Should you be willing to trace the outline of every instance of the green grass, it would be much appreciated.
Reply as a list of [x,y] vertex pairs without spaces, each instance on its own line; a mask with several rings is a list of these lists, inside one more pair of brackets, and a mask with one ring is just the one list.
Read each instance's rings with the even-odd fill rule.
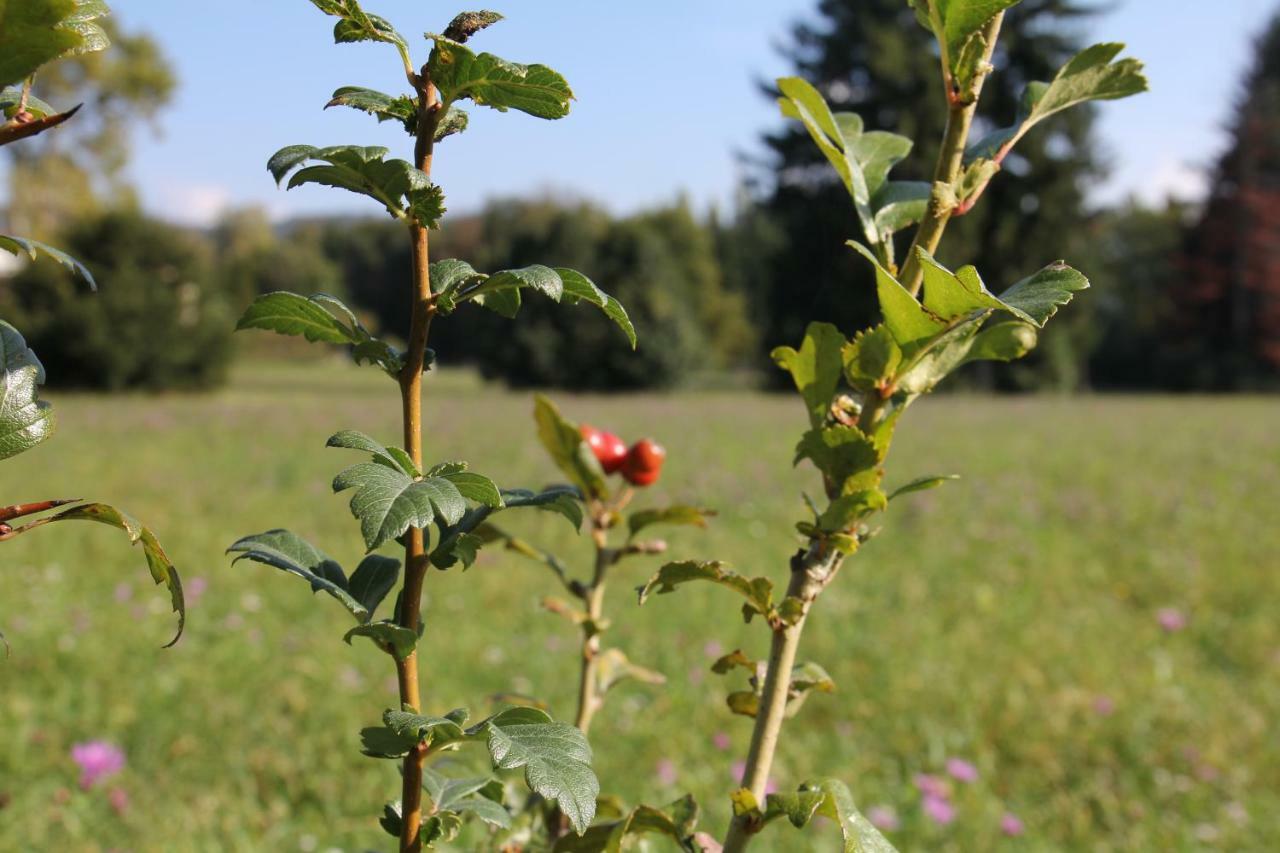
[[[836,695],[813,697],[789,727],[774,775],[783,787],[820,775],[846,779],[862,806],[892,805],[904,826],[890,836],[906,850],[1273,850],[1280,847],[1280,619],[1280,526],[1277,521],[1280,408],[1272,398],[945,398],[922,401],[899,432],[888,484],[930,473],[960,473],[964,479],[894,505],[883,532],[850,563],[811,621],[801,657],[822,662],[840,686]],[[4,465],[2,502],[80,496],[117,502],[156,528],[190,585],[202,578],[208,590],[191,604],[186,636],[174,650],[160,650],[174,627],[164,599],[117,531],[92,525],[43,530],[0,546],[0,623],[14,650],[0,665],[0,850],[186,851],[387,848],[373,818],[399,785],[395,765],[360,757],[355,732],[395,702],[390,661],[367,644],[340,642],[350,620],[336,603],[268,567],[230,563],[221,551],[240,535],[286,525],[352,566],[362,550],[344,498],[329,493],[331,475],[354,457],[322,446],[330,432],[350,426],[392,441],[398,433],[395,395],[376,372],[326,366],[242,368],[229,390],[210,396],[133,397],[57,396],[61,430],[52,442]],[[614,641],[636,661],[668,673],[667,687],[619,686],[592,734],[606,790],[660,804],[690,789],[704,805],[707,829],[720,834],[733,763],[745,751],[750,720],[730,717],[722,703],[730,682],[707,671],[716,648],[763,655],[768,639],[758,623],[744,627],[726,590],[691,587],[636,608],[631,590],[651,568],[633,562],[610,592]],[[568,415],[634,436],[653,434],[670,448],[666,477],[645,499],[691,501],[723,509],[711,531],[674,531],[672,555],[725,558],[747,573],[783,578],[812,471],[788,467],[804,414],[795,399],[731,392],[667,397],[557,397]],[[427,584],[424,693],[433,712],[464,705],[483,714],[492,694],[511,691],[543,697],[559,717],[572,714],[575,662],[572,628],[536,604],[556,586],[545,569],[493,552],[468,572],[433,573]],[[430,458],[465,458],[506,485],[539,485],[557,476],[533,439],[529,399],[446,374],[429,383]],[[109,808],[106,787],[80,792],[69,747],[87,738],[108,738],[127,750],[128,768],[112,781],[131,796],[123,816]],[[956,787],[957,821],[938,828],[921,815],[913,774],[940,771],[949,755],[974,761],[981,780]],[[590,547],[557,518],[530,512],[513,526],[583,565]],[[776,825],[761,850],[834,850],[831,828],[806,836]],[[1006,807],[1027,822],[1022,839],[1003,840],[996,825]],[[1162,632],[1156,611],[1179,607],[1190,619],[1183,632]],[[656,766],[673,761],[677,784],[662,784]],[[730,735],[731,751],[713,746],[716,731]]]

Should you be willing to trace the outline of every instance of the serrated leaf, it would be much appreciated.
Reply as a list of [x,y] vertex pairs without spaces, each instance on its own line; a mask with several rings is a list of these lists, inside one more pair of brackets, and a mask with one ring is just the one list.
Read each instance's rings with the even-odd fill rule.
[[823,532],[834,533],[849,530],[859,521],[876,512],[883,511],[887,505],[887,500],[883,492],[878,489],[868,489],[841,495],[834,499],[818,520],[818,526]]
[[1089,281],[1084,275],[1059,260],[1017,283],[999,295],[1002,302],[1024,313],[1036,326],[1041,327],[1055,314],[1058,308],[1070,302],[1075,293],[1088,289]]
[[946,329],[946,324],[932,315],[885,269],[868,249],[855,241],[849,241],[848,245],[867,259],[874,267],[877,285],[877,295],[884,321],[899,346],[908,353]]
[[513,109],[544,119],[557,119],[567,115],[573,94],[565,79],[558,73],[543,65],[520,65],[487,53],[476,54],[460,43],[442,36],[429,36],[436,43],[428,63],[428,70],[432,81],[439,89],[443,105],[447,107],[456,101],[468,99],[479,105],[488,106],[503,112]]
[[563,567],[556,558],[522,543],[517,547],[516,542],[487,523],[494,512],[530,507],[562,515],[577,531],[581,526],[583,516],[580,493],[571,486],[554,486],[537,493],[522,489],[500,490],[502,505],[497,507],[483,505],[468,510],[457,524],[442,527],[440,541],[431,554],[431,561],[437,568],[446,569],[461,561],[466,567],[471,565],[479,548],[494,541],[507,541],[508,547],[546,563],[563,576]]
[[843,347],[842,356],[844,376],[852,387],[864,393],[870,393],[886,386],[895,374],[902,361],[902,352],[892,334],[883,323],[860,333]]
[[402,804],[399,800],[384,805],[383,815],[379,818],[379,826],[393,838],[399,839],[403,828],[402,809]]
[[437,307],[441,314],[446,315],[452,312],[456,306],[458,293],[461,289],[477,286],[488,277],[476,271],[469,263],[456,259],[447,259],[432,263],[429,268],[432,287],[437,299]]
[[665,594],[673,592],[681,585],[694,581],[707,581],[726,587],[742,595],[747,600],[743,610],[749,620],[751,615],[756,614],[767,617],[771,612],[773,584],[769,579],[762,577],[748,579],[728,569],[725,563],[718,561],[684,561],[669,563],[660,568],[644,585],[638,588],[639,601],[642,605],[652,593]]
[[83,35],[67,23],[77,10],[76,0],[9,0],[0,5],[0,87],[20,82],[31,76],[41,66],[82,46],[84,42]]
[[379,727],[368,727],[361,729],[360,734],[363,755],[374,758],[397,759],[404,757],[418,743],[417,739],[397,732],[385,726]]
[[810,460],[824,476],[836,495],[845,495],[875,487],[880,479],[879,463],[883,457],[874,439],[855,427],[836,424],[820,429],[813,429],[804,434],[797,446],[795,460],[796,464],[805,459]]
[[583,300],[598,307],[623,331],[634,350],[637,344],[637,336],[633,325],[625,309],[619,301],[603,291],[582,273],[568,268],[556,268],[556,273],[560,276],[563,289],[562,303],[574,305]]
[[275,529],[263,533],[243,537],[228,548],[226,553],[239,553],[232,563],[246,559],[279,569],[307,580],[314,592],[323,590],[340,602],[359,623],[367,622],[371,611],[350,592],[346,576],[340,565],[307,541],[287,530]]
[[18,330],[0,319],[0,460],[7,459],[29,450],[44,441],[52,434],[55,424],[54,412],[50,404],[39,399],[38,388],[45,382],[45,370]]
[[335,43],[347,43],[369,41],[388,43],[397,47],[403,56],[407,56],[407,42],[391,25],[385,18],[365,12],[357,0],[310,0],[316,7],[326,14],[341,19],[335,24],[334,35]]
[[477,727],[486,737],[495,768],[507,770],[524,768],[526,782],[532,791],[555,802],[579,836],[586,831],[595,815],[599,783],[590,765],[592,752],[585,736],[574,726],[554,721],[544,712],[531,708],[513,708],[496,715]]
[[922,24],[933,31],[941,47],[944,66],[960,85],[972,74],[972,66],[980,54],[974,42],[981,42],[980,30],[996,15],[1016,4],[1020,0],[909,0]]
[[973,266],[965,266],[953,273],[942,265],[921,246],[916,252],[923,272],[923,303],[925,308],[935,316],[948,322],[978,311],[1007,310],[1030,323],[1031,318],[1015,307],[1007,305],[990,293]]
[[[383,715],[383,724],[401,738],[408,740],[413,744],[425,741],[429,744],[436,745],[462,740],[466,735],[461,723],[447,715],[443,717],[427,716],[404,710],[387,710]],[[458,798],[474,793],[487,783],[488,779],[481,779],[477,785],[463,791],[453,790]],[[438,793],[443,797],[443,791],[452,790],[447,783]],[[437,803],[443,808],[449,808],[449,803]],[[428,786],[424,776],[424,787]]]
[[817,428],[826,422],[830,407],[842,374],[842,349],[845,344],[845,338],[838,328],[828,323],[813,322],[807,327],[804,340],[799,350],[788,347],[778,347],[771,354],[775,363],[790,374],[806,405],[811,425]]
[[389,620],[379,620],[358,625],[347,631],[343,638],[346,643],[350,645],[353,637],[366,637],[381,648],[388,650],[399,660],[404,661],[416,648],[418,637],[417,632]]
[[[268,161],[268,167],[278,183],[293,172],[286,188],[291,189],[307,184],[320,184],[367,196],[381,203],[393,218],[415,222],[425,228],[436,228],[444,212],[443,193],[425,173],[403,160],[387,160],[388,149],[381,147],[345,145],[322,148],[295,144],[282,149]],[[301,167],[313,161],[325,164]]]
[[332,481],[335,494],[354,489],[349,506],[353,516],[360,521],[362,533],[369,552],[402,535],[411,527],[426,529],[438,516],[447,524],[458,523],[466,509],[466,504],[458,488],[450,481],[440,477],[416,480],[399,470],[374,462],[356,464],[344,470]]
[[381,602],[394,587],[399,578],[401,563],[396,559],[378,555],[368,555],[360,563],[349,579],[348,586],[350,594],[365,607],[371,617]]
[[663,836],[687,853],[695,853],[703,848],[695,845],[693,836],[701,810],[691,794],[685,796],[661,809],[640,804],[620,820],[594,825],[581,837],[563,837],[557,840],[552,853],[618,853],[631,847],[627,839],[648,834]]
[[628,519],[629,538],[633,539],[645,528],[656,525],[675,525],[692,526],[705,529],[708,525],[707,519],[717,514],[714,510],[682,505],[675,505],[666,507],[643,510],[631,514]]
[[1146,91],[1148,86],[1141,61],[1130,58],[1115,60],[1125,46],[1120,43],[1101,43],[1085,48],[1065,64],[1050,82],[1033,81],[1026,86],[1021,99],[1017,118],[1012,126],[993,131],[973,145],[967,154],[970,159],[987,158],[1001,159],[1033,126],[1054,114],[1087,101],[1120,99]]
[[[280,334],[304,337],[307,341],[351,346],[350,354],[357,364],[369,362],[376,365],[393,378],[398,378],[404,366],[404,354],[369,333],[348,307],[335,297],[322,293],[307,297],[284,291],[277,291],[258,296],[246,309],[236,326],[237,330],[255,329],[273,331]],[[429,358],[424,364],[424,370],[430,366]]]
[[455,105],[447,108],[441,118],[437,121],[434,140],[438,142],[450,136],[464,132],[469,125],[469,114]]
[[566,268],[551,268],[539,265],[499,272],[489,276],[476,273],[467,265],[454,261],[461,266],[450,267],[448,280],[453,281],[465,272],[465,278],[454,287],[446,288],[444,297],[446,310],[452,310],[457,302],[473,301],[508,318],[515,317],[521,306],[521,290],[531,289],[561,304],[572,306],[584,301],[596,306],[624,332],[633,349],[637,342],[634,328],[624,307],[618,301],[601,290],[582,273]]
[[958,475],[936,475],[917,478],[892,491],[887,498],[891,501],[905,494],[937,488],[947,481],[960,479]]
[[370,453],[375,460],[410,477],[420,477],[421,473],[408,455],[401,448],[389,448],[361,432],[353,430],[342,430],[330,437],[326,442],[326,447],[330,448],[351,449]]
[[415,132],[417,121],[417,102],[409,96],[393,96],[368,88],[350,86],[342,87],[335,91],[326,108],[341,106],[356,109],[376,117],[379,122],[392,121],[399,123],[411,134]]
[[35,261],[42,255],[53,260],[84,280],[92,290],[97,290],[97,283],[88,268],[67,253],[41,242],[11,235],[0,234],[0,249],[14,255],[25,254],[30,260]]
[[578,426],[562,416],[557,407],[545,395],[535,395],[534,415],[539,439],[556,465],[585,496],[592,499],[604,497],[608,492],[603,469],[583,437]]

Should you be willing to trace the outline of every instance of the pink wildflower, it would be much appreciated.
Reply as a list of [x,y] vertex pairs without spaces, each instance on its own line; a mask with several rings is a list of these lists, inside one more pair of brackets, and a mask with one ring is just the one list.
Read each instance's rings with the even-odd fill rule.
[[1094,713],[1100,716],[1106,717],[1114,713],[1115,709],[1115,703],[1109,696],[1100,694],[1094,698],[1092,705]]
[[1183,630],[1187,624],[1187,617],[1182,611],[1176,608],[1167,607],[1160,609],[1157,613],[1157,620],[1161,628],[1168,633],[1173,633]]
[[118,747],[104,741],[91,741],[73,745],[71,752],[72,759],[81,768],[80,787],[86,791],[99,781],[118,773],[125,766],[125,755]]
[[731,746],[731,738],[726,732],[716,732],[713,736],[713,743],[716,749],[723,751],[728,750]]
[[109,790],[108,797],[109,803],[112,809],[116,814],[121,816],[128,810],[130,801],[128,793],[124,788],[118,787],[114,787]]
[[656,767],[656,776],[659,783],[666,786],[670,786],[676,783],[678,774],[675,763],[669,759],[664,758],[658,761]]
[[1001,819],[1000,824],[1001,831],[1007,836],[1013,837],[1022,835],[1025,830],[1024,822],[1011,812],[1006,812]]
[[206,578],[202,577],[195,577],[186,583],[184,590],[187,604],[194,604],[200,599],[207,590],[208,586],[208,582]]
[[923,799],[922,806],[925,813],[931,820],[940,825],[948,825],[955,819],[956,811],[950,801],[941,797],[926,794]]
[[900,829],[901,823],[896,811],[889,805],[878,805],[869,808],[866,815],[869,821],[877,828],[883,831],[892,832]]
[[946,771],[953,778],[960,782],[969,783],[975,782],[979,776],[977,768],[971,762],[958,758],[950,758],[946,763]]
[[937,776],[930,774],[916,774],[913,780],[918,790],[926,797],[932,797],[945,800],[950,796],[946,782]]

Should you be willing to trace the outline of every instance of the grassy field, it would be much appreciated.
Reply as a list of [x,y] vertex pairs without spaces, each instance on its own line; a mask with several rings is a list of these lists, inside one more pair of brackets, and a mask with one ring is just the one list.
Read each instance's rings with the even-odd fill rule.
[[[889,836],[905,850],[1280,850],[1280,523],[1280,407],[1274,399],[1159,398],[995,399],[954,397],[923,401],[898,434],[889,485],[926,473],[960,473],[964,479],[894,505],[883,534],[857,555],[811,622],[802,656],[826,665],[840,690],[811,700],[790,727],[774,777],[782,787],[821,775],[846,779],[863,808],[892,807],[902,826]],[[388,847],[372,818],[399,785],[394,765],[360,757],[355,732],[396,701],[390,661],[367,644],[342,644],[349,618],[335,603],[268,567],[229,563],[222,550],[240,535],[286,525],[352,566],[361,551],[353,520],[327,483],[351,456],[322,447],[329,433],[348,426],[394,441],[398,411],[377,373],[332,366],[242,368],[230,388],[212,396],[133,397],[55,396],[62,424],[55,440],[3,466],[3,502],[76,495],[119,502],[157,529],[193,592],[186,636],[175,649],[160,650],[174,628],[163,597],[116,532],[93,525],[41,531],[0,547],[0,623],[14,650],[0,665],[0,849],[17,851],[362,850]],[[611,593],[615,641],[635,660],[668,673],[668,686],[619,686],[592,736],[605,787],[631,801],[665,802],[690,789],[704,805],[706,826],[718,834],[750,724],[724,710],[727,682],[707,670],[714,655],[740,646],[762,656],[768,639],[759,625],[743,626],[729,593],[692,587],[636,609],[631,589],[650,569],[637,562]],[[803,411],[793,398],[729,393],[615,399],[559,396],[568,416],[668,444],[668,474],[650,496],[722,507],[713,529],[669,535],[674,556],[726,558],[742,571],[782,579],[812,472],[788,468]],[[465,705],[483,714],[491,695],[509,690],[545,698],[559,717],[573,711],[574,636],[566,623],[538,608],[539,597],[557,591],[545,570],[493,552],[468,572],[435,573],[428,581],[425,694],[432,712]],[[429,384],[429,457],[464,458],[505,485],[539,485],[556,477],[532,437],[529,399],[446,374]],[[923,814],[914,775],[942,772],[951,756],[976,764],[978,781],[953,784],[956,820],[941,826]],[[101,737],[123,747],[129,763],[119,776],[88,792],[79,790],[71,744]],[[513,526],[584,564],[589,547],[557,519],[532,513]],[[761,850],[836,850],[831,828],[806,836],[773,826]],[[1022,837],[1003,838],[998,823],[1007,810],[1026,823]],[[1181,631],[1160,626],[1165,607],[1186,616]]]

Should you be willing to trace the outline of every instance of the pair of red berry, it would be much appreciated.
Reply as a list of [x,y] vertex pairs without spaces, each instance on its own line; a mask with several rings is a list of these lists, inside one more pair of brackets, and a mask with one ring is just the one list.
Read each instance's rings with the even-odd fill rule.
[[607,474],[620,473],[630,485],[643,487],[652,485],[658,478],[667,453],[662,446],[647,438],[639,440],[629,448],[616,434],[585,425],[580,428],[581,434]]

